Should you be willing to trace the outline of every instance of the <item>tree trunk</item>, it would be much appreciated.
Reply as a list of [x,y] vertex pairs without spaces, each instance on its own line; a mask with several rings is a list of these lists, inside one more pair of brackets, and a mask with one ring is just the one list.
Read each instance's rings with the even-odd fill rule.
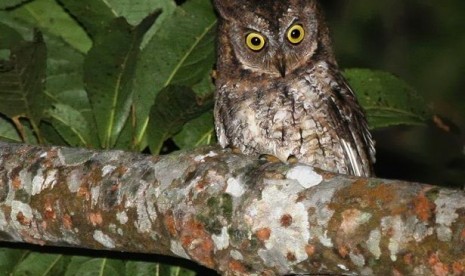
[[4,241],[169,255],[196,261],[223,274],[238,275],[258,274],[323,273],[394,275],[463,275],[465,268],[465,193],[461,191],[414,183],[381,179],[368,179],[330,173],[300,164],[268,163],[215,147],[200,148],[189,152],[179,152],[165,156],[152,156],[120,151],[94,151],[74,148],[54,147],[41,147],[19,144],[0,143],[0,239]]

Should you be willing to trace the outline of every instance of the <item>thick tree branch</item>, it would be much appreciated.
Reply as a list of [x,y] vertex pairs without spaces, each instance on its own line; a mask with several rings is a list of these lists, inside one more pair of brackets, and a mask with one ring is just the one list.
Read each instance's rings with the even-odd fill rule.
[[99,152],[80,149],[0,143],[0,240],[49,245],[163,254],[189,259],[225,274],[244,275],[254,273],[275,274],[315,272],[397,275],[465,274],[465,196],[464,192],[427,185],[380,179],[367,179],[329,173],[298,164],[267,163],[217,148],[205,148],[158,157],[118,151]]

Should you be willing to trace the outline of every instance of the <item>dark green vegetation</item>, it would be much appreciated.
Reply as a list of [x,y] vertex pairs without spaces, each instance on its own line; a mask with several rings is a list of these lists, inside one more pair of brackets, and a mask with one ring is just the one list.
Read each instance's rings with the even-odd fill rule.
[[[216,142],[211,111],[214,90],[211,77],[215,54],[214,46],[216,19],[209,0],[189,0],[178,6],[173,0],[1,0],[0,5],[0,139],[11,141],[108,149],[115,148],[159,154],[178,148],[184,149]],[[342,67],[364,67],[378,70],[346,69],[345,74],[367,112],[369,123],[374,132],[378,150],[378,174],[382,176],[458,185],[462,184],[465,165],[463,158],[463,139],[456,132],[465,125],[465,54],[465,32],[461,16],[465,3],[458,1],[446,7],[431,1],[402,0],[384,1],[324,1],[334,36],[336,52]],[[127,262],[116,259],[98,259],[33,253],[2,248],[0,252],[0,275],[52,275],[100,272],[96,275],[179,275],[185,271],[153,263]],[[433,114],[440,114],[456,121],[456,126],[445,119],[441,124],[433,123]],[[415,88],[391,74],[378,69],[392,72],[406,80]]]

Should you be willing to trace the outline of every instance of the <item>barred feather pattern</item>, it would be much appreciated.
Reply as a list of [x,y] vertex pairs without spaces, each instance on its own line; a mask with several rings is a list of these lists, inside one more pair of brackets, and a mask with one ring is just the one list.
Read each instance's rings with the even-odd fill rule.
[[273,155],[285,162],[292,154],[301,162],[329,171],[360,176],[371,176],[373,171],[372,165],[375,153],[373,140],[367,126],[364,114],[358,104],[354,94],[342,76],[327,63],[322,61],[305,71],[304,77],[298,76],[292,79],[277,79],[271,83],[255,82],[255,86],[246,81],[227,81],[218,87],[216,101],[223,104],[216,104],[215,111],[216,129],[220,143],[223,147],[230,146],[236,147],[246,154],[253,155],[268,154]]

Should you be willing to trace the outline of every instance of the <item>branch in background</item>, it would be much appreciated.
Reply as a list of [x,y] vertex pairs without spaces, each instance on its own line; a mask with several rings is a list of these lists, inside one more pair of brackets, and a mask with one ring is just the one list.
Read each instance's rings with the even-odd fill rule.
[[299,164],[265,163],[259,160],[212,147],[158,157],[119,151],[101,152],[75,148],[47,147],[0,143],[0,239],[7,241],[132,252],[154,253],[190,259],[224,274],[277,274],[310,272],[415,275],[465,274],[465,194],[459,191],[427,185],[380,179],[367,179],[329,173]]

